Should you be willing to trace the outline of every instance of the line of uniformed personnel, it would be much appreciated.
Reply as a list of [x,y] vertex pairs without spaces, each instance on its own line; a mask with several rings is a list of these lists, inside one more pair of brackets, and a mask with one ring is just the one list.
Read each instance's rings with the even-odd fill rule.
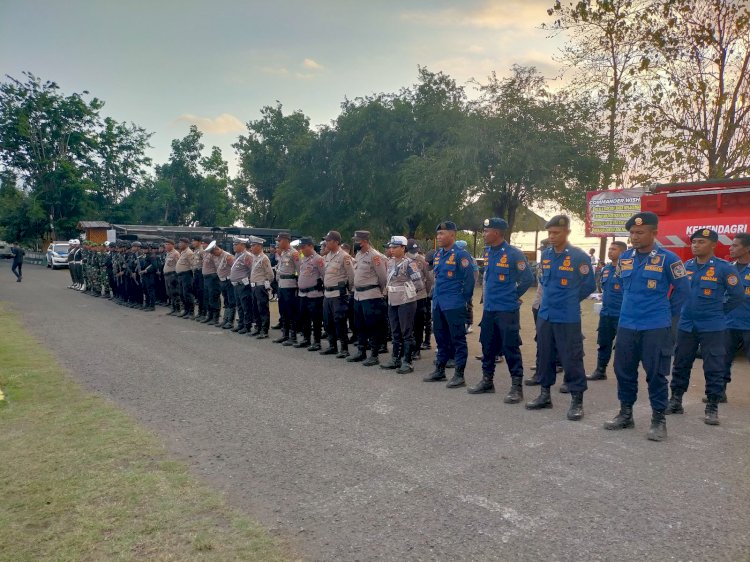
[[[611,430],[632,428],[639,364],[645,369],[652,414],[648,438],[659,442],[666,437],[665,415],[684,413],[682,402],[699,345],[702,351],[706,388],[705,423],[718,426],[718,404],[725,401],[734,353],[740,344],[750,351],[750,234],[737,234],[731,248],[734,265],[713,256],[718,236],[711,229],[699,229],[690,237],[695,258],[683,264],[676,255],[657,243],[658,216],[647,212],[635,214],[626,224],[632,247],[614,241],[607,252],[611,262],[601,273],[603,304],[599,319],[597,369],[585,376],[580,303],[596,289],[590,257],[569,243],[570,221],[562,214],[546,223],[548,238],[539,263],[539,302],[534,303],[537,345],[536,374],[524,380],[520,332],[520,301],[535,279],[524,253],[506,242],[507,222],[497,217],[484,221],[483,313],[481,322],[482,380],[467,390],[472,394],[494,393],[494,373],[498,356],[505,357],[512,382],[503,402],[513,404],[523,401],[523,384],[540,386],[540,395],[525,404],[528,410],[552,408],[551,390],[561,369],[565,380],[559,391],[572,395],[566,417],[574,422],[584,417],[583,397],[588,381],[604,380],[613,349],[620,411],[604,428]],[[456,243],[456,224],[447,220],[436,227],[437,250],[426,258],[413,240],[393,235],[386,256],[372,246],[369,231],[355,231],[352,256],[343,249],[341,234],[329,231],[318,255],[311,237],[302,237],[294,248],[289,233],[278,234],[275,274],[261,238],[235,239],[233,255],[208,238],[168,240],[162,246],[120,242],[105,248],[75,246],[71,253],[73,287],[111,295],[120,303],[153,311],[155,302],[170,303],[172,315],[197,320],[261,339],[269,337],[269,288],[277,280],[281,335],[273,342],[407,374],[423,349],[430,349],[430,323],[437,345],[435,368],[422,379],[426,382],[446,381],[447,388],[464,387],[468,353],[466,341],[467,311],[475,286],[473,258]],[[379,361],[389,335],[393,346],[388,362]],[[449,380],[446,371],[452,361],[455,370]],[[668,379],[674,353],[670,396]],[[349,343],[356,343],[356,351],[350,354]]]

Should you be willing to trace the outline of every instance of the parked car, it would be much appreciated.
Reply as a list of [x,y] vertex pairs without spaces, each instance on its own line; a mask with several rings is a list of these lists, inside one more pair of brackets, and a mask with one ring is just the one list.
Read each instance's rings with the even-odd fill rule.
[[11,244],[7,242],[0,240],[0,259],[10,259],[14,256],[11,251]]
[[48,247],[46,255],[47,261],[47,267],[53,269],[57,269],[61,267],[68,267],[68,263],[67,258],[69,249],[69,245],[67,242],[58,241],[50,243]]

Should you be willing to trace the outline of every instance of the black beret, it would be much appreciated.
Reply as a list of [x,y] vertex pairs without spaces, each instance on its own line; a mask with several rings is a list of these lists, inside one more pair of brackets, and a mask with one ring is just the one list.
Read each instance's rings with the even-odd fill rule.
[[192,238],[193,241],[197,241],[201,242],[203,241],[203,237],[199,235],[193,235]]
[[504,219],[496,217],[492,217],[494,218],[485,219],[483,225],[484,228],[495,229],[503,231],[507,231],[509,227],[508,223]]
[[361,230],[357,230],[359,231],[355,231],[353,238],[355,240],[360,240],[369,241],[370,239],[370,233],[369,231]]
[[183,237],[179,239],[179,242],[190,243],[190,240],[188,238],[184,237]]
[[209,244],[214,240],[210,237],[203,237],[201,240],[201,242]]
[[695,231],[690,237],[691,241],[697,238],[707,239],[711,241],[718,242],[718,233],[711,229],[701,229]]
[[633,226],[640,226],[645,225],[654,226],[658,226],[658,216],[652,212],[647,211],[634,214],[625,224],[625,229],[629,231]]
[[570,228],[570,218],[566,215],[556,215],[549,220],[545,225],[545,229],[557,227],[564,228]]
[[310,245],[314,246],[314,242],[312,238],[308,236],[304,236],[299,239],[299,245],[302,246]]
[[287,240],[291,240],[291,236],[289,232],[283,231],[284,232],[279,232],[276,237],[277,240],[281,240],[283,239]]
[[439,224],[438,224],[436,228],[436,232],[441,230],[450,231],[457,231],[457,227],[455,223],[451,221],[444,221]]

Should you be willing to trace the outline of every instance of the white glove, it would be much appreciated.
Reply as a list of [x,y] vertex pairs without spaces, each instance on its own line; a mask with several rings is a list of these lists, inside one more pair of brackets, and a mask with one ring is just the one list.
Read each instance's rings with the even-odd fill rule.
[[270,281],[266,280],[264,283],[264,285],[266,289],[270,289],[271,285]]

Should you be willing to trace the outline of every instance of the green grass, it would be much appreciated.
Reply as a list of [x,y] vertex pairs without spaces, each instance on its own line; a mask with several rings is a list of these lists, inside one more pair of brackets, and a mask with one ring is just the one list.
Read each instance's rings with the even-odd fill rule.
[[280,561],[290,559],[278,543],[257,525],[227,506],[219,495],[192,477],[183,463],[172,460],[154,436],[138,426],[128,415],[96,396],[86,392],[68,376],[49,353],[23,329],[17,318],[0,305],[0,387],[7,397],[0,404],[0,561],[18,562],[44,560],[68,561],[121,560],[177,561],[198,560],[244,560]]

